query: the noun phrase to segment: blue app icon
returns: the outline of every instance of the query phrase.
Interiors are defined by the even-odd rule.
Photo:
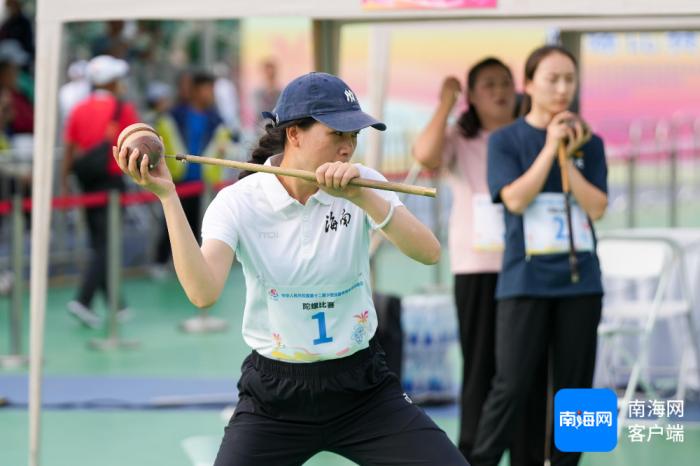
[[[556,447],[560,450],[566,452],[610,452],[617,446],[617,397],[611,389],[561,389],[556,393],[554,401],[554,439]]]

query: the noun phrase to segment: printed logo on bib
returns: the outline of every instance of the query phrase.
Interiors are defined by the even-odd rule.
[[[274,348],[269,355],[275,359],[303,362],[309,362],[337,358],[345,356],[367,347],[377,325],[376,318],[370,291],[361,274],[357,280],[345,286],[293,287],[281,287],[269,288],[267,303],[271,335],[274,342]]]
[[[355,314],[354,317],[357,322],[353,328],[351,336],[351,340],[358,345],[363,343],[367,337],[367,331],[368,323],[369,311],[366,310],[359,314]]]
[[[523,223],[525,239],[526,255],[536,255],[565,253],[569,252],[569,229],[566,216],[566,210],[564,202],[565,198],[562,193],[543,193],[538,195],[528,207],[523,215]],[[572,198],[571,203],[571,219],[575,249],[580,252],[593,250],[593,236],[590,224],[586,215]]]

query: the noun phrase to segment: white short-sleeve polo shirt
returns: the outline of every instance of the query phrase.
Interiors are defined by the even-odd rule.
[[[254,173],[220,191],[206,211],[202,227],[202,240],[217,239],[229,244],[242,266],[246,285],[246,299],[242,331],[245,342],[260,354],[276,359],[294,362],[309,362],[346,356],[366,347],[377,326],[376,312],[372,303],[369,276],[369,242],[371,225],[367,214],[350,201],[318,191],[303,205],[291,197],[274,174]],[[385,180],[381,173],[357,163],[362,178]],[[378,194],[395,206],[403,205],[394,192],[375,190]],[[281,154],[268,159],[266,165],[279,164]]]

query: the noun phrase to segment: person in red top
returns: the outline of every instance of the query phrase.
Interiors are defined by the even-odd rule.
[[[139,121],[139,117],[133,104],[120,100],[123,89],[122,79],[127,75],[129,67],[125,61],[106,55],[99,55],[88,62],[87,74],[93,90],[89,97],[77,105],[68,116],[64,137],[65,147],[62,169],[61,187],[64,195],[69,192],[69,176],[76,162],[90,151],[107,141],[104,168],[105,172],[88,180],[79,178],[83,191],[89,192],[116,189],[122,190],[124,186],[120,170],[109,151],[112,145],[116,145],[119,133],[128,126]],[[91,245],[93,254],[88,267],[85,271],[76,298],[68,303],[68,311],[88,327],[96,328],[100,326],[101,320],[90,306],[97,289],[102,290],[107,297],[107,210],[105,205],[86,209],[86,215]],[[120,304],[119,318],[123,318],[127,316],[126,306],[122,297]]]

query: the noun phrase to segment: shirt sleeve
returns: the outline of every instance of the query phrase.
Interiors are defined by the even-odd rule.
[[[603,192],[607,194],[608,190],[607,181],[607,165],[603,141],[600,137],[595,136],[582,148],[583,154],[583,168],[582,173],[586,179]]]
[[[360,164],[356,164],[360,171],[360,176],[363,178],[380,181],[389,181],[380,173],[373,169]],[[399,198],[396,192],[391,191],[374,189],[372,190],[395,207],[403,206],[404,205]],[[374,222],[369,215],[365,211],[365,226],[370,229]]]
[[[236,251],[239,234],[238,230],[237,217],[234,213],[235,208],[234,197],[231,191],[224,189],[218,193],[206,210],[203,218],[201,235],[202,241],[209,239],[216,239],[224,242],[229,245],[234,252]]]
[[[518,160],[517,150],[507,132],[503,131],[496,131],[489,137],[488,146],[487,177],[488,185],[493,203],[502,203],[501,190],[521,176],[523,172]]]
[[[379,181],[388,181],[381,173],[373,169],[360,164],[356,164],[360,170],[360,174],[361,178],[364,178]],[[396,207],[403,205],[396,192],[392,191],[373,189],[373,191],[389,202]]]

